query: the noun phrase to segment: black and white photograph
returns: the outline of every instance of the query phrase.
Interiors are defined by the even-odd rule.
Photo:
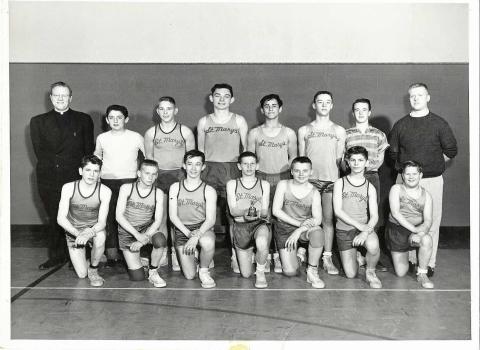
[[[0,347],[8,349],[56,348],[63,349],[316,349],[327,346],[377,349],[450,345],[462,350],[479,348],[479,241],[478,237],[479,157],[479,6],[477,0],[443,1],[234,1],[1,1],[1,147],[0,267],[2,311]]]

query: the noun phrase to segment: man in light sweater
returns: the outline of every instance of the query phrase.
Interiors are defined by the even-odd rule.
[[[432,196],[433,207],[432,222],[429,233],[432,237],[433,245],[432,254],[428,264],[428,277],[433,276],[435,266],[442,212],[443,178],[442,174],[445,170],[447,162],[457,155],[457,145],[455,137],[448,123],[443,118],[429,111],[428,105],[430,98],[427,85],[423,83],[414,83],[408,89],[412,112],[395,123],[389,135],[390,155],[395,162],[395,167],[400,173],[401,165],[405,160],[413,160],[420,163],[423,167],[423,177],[420,181],[420,185],[426,189]],[[410,264],[416,265],[416,257],[413,251],[409,257]],[[399,172],[396,183],[401,183],[402,179]]]

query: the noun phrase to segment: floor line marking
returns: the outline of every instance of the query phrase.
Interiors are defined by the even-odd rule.
[[[67,262],[64,263],[59,265],[54,268],[41,276],[37,279],[25,287],[20,287],[23,288],[20,292],[11,297],[11,303],[15,302],[15,301],[30,290],[32,289],[41,282],[62,268],[66,263]]]
[[[168,287],[164,288],[144,287],[101,287],[97,288],[93,287],[37,287],[29,285],[25,287],[18,287],[12,286],[11,289],[22,289],[29,290],[33,289],[40,290],[115,290],[148,290],[152,291],[156,290],[160,291],[164,290],[181,291],[198,291],[202,290],[207,292],[210,291],[254,291],[261,292],[276,291],[297,292],[301,291],[310,292],[335,291],[343,291],[348,292],[355,291],[378,292],[471,292],[471,289],[344,289],[346,288],[338,289],[333,288],[315,289],[303,289],[305,288],[293,289],[267,288],[266,289],[246,288],[219,288],[205,289],[200,287],[196,288],[182,288]],[[20,292],[11,299],[15,297],[22,292]]]

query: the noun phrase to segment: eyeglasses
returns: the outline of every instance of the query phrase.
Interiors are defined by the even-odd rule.
[[[60,94],[52,94],[51,96],[57,99],[61,98],[65,98],[65,99],[70,97],[70,95]]]

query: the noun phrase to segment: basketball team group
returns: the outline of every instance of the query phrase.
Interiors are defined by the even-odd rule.
[[[283,100],[275,93],[260,98],[259,108],[265,119],[264,123],[250,130],[244,117],[229,110],[235,99],[232,86],[221,82],[211,88],[209,96],[214,111],[198,120],[196,140],[191,129],[177,121],[178,108],[174,97],[161,96],[155,106],[159,121],[142,135],[127,128],[130,114],[124,105],[111,105],[106,109],[105,120],[111,130],[100,134],[94,143],[93,122],[90,115],[70,109],[72,90],[65,82],[55,82],[50,89],[51,111],[32,118],[30,124],[31,139],[37,160],[36,177],[39,194],[48,217],[48,259],[38,268],[50,269],[69,262],[79,278],[88,278],[92,287],[101,287],[105,282],[98,269],[125,266],[131,281],[147,280],[155,287],[165,287],[168,283],[160,275],[160,267],[168,265],[189,280],[198,279],[202,288],[214,288],[215,222],[225,222],[231,271],[251,280],[256,288],[268,288],[270,270],[288,277],[299,275],[302,268],[306,268],[306,286],[324,288],[329,279],[320,279],[319,269],[325,270],[327,276],[342,273],[349,279],[356,278],[360,269],[365,269],[364,281],[371,288],[383,288],[376,271],[387,271],[379,257],[390,255],[396,277],[405,277],[409,272],[423,288],[433,288],[440,224],[442,212],[443,174],[447,164],[457,153],[457,142],[446,120],[429,110],[430,95],[425,83],[414,83],[408,89],[411,112],[396,122],[388,136],[368,123],[373,109],[369,98],[359,98],[351,104],[356,126],[345,129],[330,119],[335,99],[327,90],[315,92],[311,104],[316,118],[296,132],[281,122]],[[379,216],[380,184],[378,171],[387,153],[399,174],[389,193],[389,212],[384,231],[385,248],[381,248],[377,234]],[[332,248],[339,261],[332,258]]]

